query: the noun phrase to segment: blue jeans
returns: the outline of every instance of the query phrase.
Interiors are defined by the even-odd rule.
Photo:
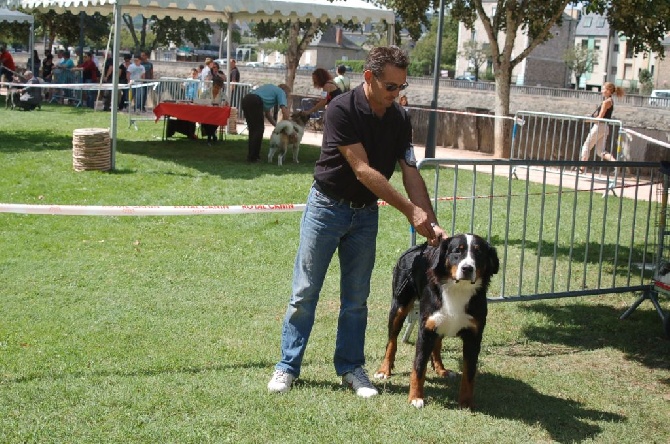
[[[86,107],[90,108],[94,108],[95,106],[95,102],[97,94],[97,90],[87,90],[86,93]],[[91,84],[94,82],[90,79],[84,80],[85,85],[86,84]]]
[[[334,364],[337,374],[341,375],[365,364],[364,349],[368,310],[367,301],[370,290],[370,281],[375,260],[378,225],[378,205],[367,206],[361,209],[352,209],[349,205],[332,199],[311,188],[301,222],[299,245],[294,268],[292,294],[284,320],[281,341],[281,360],[274,368],[299,376],[305,350],[314,322],[316,308],[326,273],[333,256],[337,248],[341,272],[340,281],[340,305],[334,357]]]

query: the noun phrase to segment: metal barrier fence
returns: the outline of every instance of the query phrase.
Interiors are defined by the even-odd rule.
[[[526,111],[520,111],[515,114],[512,138],[511,159],[540,160],[599,160],[599,154],[604,150],[620,160],[629,160],[626,153],[620,152],[620,141],[618,136],[622,126],[621,121],[578,116]],[[588,147],[588,153],[584,159],[581,155],[584,144]]]
[[[443,227],[450,233],[465,232],[476,233],[486,238],[497,248],[501,263],[500,273],[493,278],[489,293],[490,301],[523,301],[630,292],[648,292],[658,264],[658,222],[658,188],[663,179],[658,164],[647,162],[577,162],[573,161],[424,159],[418,165],[428,184],[430,171],[434,176],[434,207]],[[616,166],[623,171],[616,184],[620,197],[607,192],[608,187],[593,180],[596,174],[566,176],[565,171],[588,164],[603,172],[606,179],[613,177]],[[515,178],[514,169],[524,166],[526,176]]]
[[[129,127],[134,126],[137,130],[137,122],[144,120],[152,121],[156,119],[149,111],[163,101],[190,102],[207,104],[227,102],[233,107],[238,109],[237,116],[238,120],[245,118],[240,108],[241,98],[252,89],[252,84],[231,82],[231,96],[229,100],[226,93],[228,82],[218,92],[213,86],[212,81],[202,81],[195,79],[189,79],[170,77],[161,77],[163,78],[150,80],[146,79],[138,81],[138,83],[151,83],[151,86],[139,88],[132,88],[129,93],[128,113],[129,117]],[[136,106],[136,100],[144,100],[144,106]],[[141,98],[143,93],[146,98]]]
[[[60,68],[56,68],[53,70],[52,83],[54,87],[50,96],[50,103],[56,103],[60,102],[69,104],[73,104],[78,107],[82,105],[82,90],[67,88],[60,89],[56,86],[59,84],[74,84],[83,83],[81,70],[73,70]]]

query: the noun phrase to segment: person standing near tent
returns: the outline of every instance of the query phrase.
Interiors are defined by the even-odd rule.
[[[149,56],[146,51],[141,51],[140,56],[141,64],[145,70],[144,79],[154,79],[154,68],[152,63],[149,58]],[[146,112],[146,104],[147,98],[151,89],[149,86],[143,88],[143,92],[141,98],[141,108],[142,112]]]
[[[143,93],[143,89],[141,86],[141,80],[144,79],[145,74],[145,70],[141,63],[140,57],[135,57],[133,62],[127,68],[128,82],[132,89],[131,88],[133,99],[133,111],[137,111],[141,110],[142,97]],[[131,86],[138,83],[141,87],[133,87]]]
[[[7,49],[5,45],[1,45],[0,48],[0,77],[5,76],[5,81],[9,82],[13,82],[13,77],[16,70],[16,66],[14,62],[13,58],[11,54]]]

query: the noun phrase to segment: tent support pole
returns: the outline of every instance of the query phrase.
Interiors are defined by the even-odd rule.
[[[119,92],[118,88],[119,84],[119,68],[120,64],[119,57],[121,32],[120,34],[122,9],[118,2],[114,6],[114,22],[113,27],[114,31],[112,60],[113,68],[113,84],[112,93],[110,133],[111,141],[111,171],[115,170],[117,135],[118,114]]]

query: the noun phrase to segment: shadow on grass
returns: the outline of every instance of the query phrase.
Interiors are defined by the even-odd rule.
[[[585,408],[582,403],[572,400],[547,395],[539,392],[529,385],[519,380],[488,373],[477,376],[476,395],[476,411],[498,418],[520,421],[531,427],[541,426],[551,437],[552,441],[564,443],[569,442],[579,442],[596,438],[603,430],[597,423],[621,422],[627,419],[623,416],[609,412]],[[447,407],[457,406],[455,402],[449,402]],[[456,397],[454,388],[452,399]]]
[[[0,152],[10,153],[33,152],[68,150],[72,149],[72,136],[60,136],[53,133],[53,131],[35,130],[30,132],[23,132],[19,131],[15,132],[3,131],[2,138],[2,142],[0,145]]]
[[[596,423],[605,422],[620,422],[627,419],[623,416],[609,412],[585,408],[581,402],[547,395],[539,392],[530,385],[518,380],[489,373],[478,374],[475,392],[475,412],[497,418],[522,422],[531,427],[542,427],[555,442],[580,442],[598,437],[604,430]],[[440,378],[429,370],[425,391],[427,405],[450,410],[460,409],[457,400],[460,381],[460,375],[456,378]],[[404,380],[404,373],[383,382],[377,380],[373,381],[382,394],[407,397],[409,389],[406,385],[396,384],[394,380]],[[342,390],[341,386],[328,381],[297,380],[294,388],[306,387],[327,390]],[[415,409],[408,404],[407,409]]]
[[[550,320],[551,326],[528,326],[524,329],[525,337],[532,341],[536,341],[544,345],[558,344],[575,349],[589,350],[603,348],[614,348],[624,354],[628,359],[639,362],[649,368],[670,369],[670,362],[667,357],[670,356],[670,341],[663,337],[663,326],[658,314],[653,308],[650,302],[646,301],[625,320],[619,320],[622,310],[610,306],[577,304],[560,306],[542,303],[525,304],[522,309],[527,311],[541,314]]]
[[[229,137],[225,140],[221,140],[209,146],[205,140],[191,140],[186,138],[178,137],[164,141],[132,142],[125,141],[117,147],[117,153],[149,157],[156,160],[171,162],[209,174],[227,178],[247,178],[260,175],[311,174],[320,152],[320,147],[302,144],[299,156],[300,164],[294,164],[290,150],[286,155],[283,166],[278,166],[276,154],[272,163],[267,162],[268,145],[269,141],[264,139],[261,154],[261,161],[251,164],[246,161],[248,146],[246,137]]]

